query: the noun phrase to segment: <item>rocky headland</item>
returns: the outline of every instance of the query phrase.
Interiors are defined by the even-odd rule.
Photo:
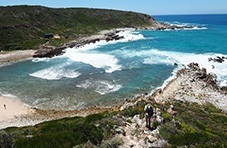
[[[95,43],[101,40],[106,40],[107,42],[115,40],[116,41],[124,38],[124,36],[122,36],[118,35],[119,32],[124,31],[129,29],[124,28],[122,29],[118,28],[120,29],[115,29],[103,31],[99,32],[97,35],[93,35],[91,36],[85,37],[75,40],[73,40],[63,44],[63,45],[58,47],[46,45],[46,44],[41,45],[38,50],[34,53],[33,57],[36,58],[36,57],[39,58],[47,57],[49,58],[63,54],[66,48],[71,48],[75,47],[78,48],[83,46],[87,44],[94,43]]]
[[[203,104],[210,103],[219,109],[226,112],[227,110],[227,94],[226,87],[220,87],[217,85],[216,76],[213,74],[207,73],[206,69],[204,68],[200,68],[200,66],[196,63],[191,63],[187,67],[182,69],[177,72],[176,77],[176,78],[170,81],[164,88],[165,89],[159,89],[155,91],[152,95],[158,103],[159,102],[165,101],[167,100],[171,101],[172,100],[178,100],[190,102],[195,102],[199,104]]]
[[[40,58],[47,57],[49,58],[60,55],[64,53],[66,48],[71,48],[75,47],[78,48],[84,46],[84,45],[99,42],[100,40],[104,40],[108,42],[111,41],[116,41],[122,39],[124,39],[124,36],[118,34],[119,32],[123,32],[127,30],[133,31],[134,30],[175,30],[190,29],[194,27],[192,26],[183,26],[171,25],[160,22],[153,22],[151,26],[146,27],[142,27],[124,28],[119,28],[108,30],[102,31],[95,35],[93,35],[86,37],[81,38],[74,40],[72,40],[58,47],[47,45],[49,44],[44,44],[39,46],[37,50],[32,57],[37,58],[35,57]]]

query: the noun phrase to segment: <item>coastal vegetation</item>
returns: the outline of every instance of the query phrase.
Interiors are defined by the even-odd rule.
[[[1,37],[0,46],[0,50],[15,50],[36,49],[40,45],[44,43],[55,47],[59,46],[63,43],[82,37],[88,36],[96,33],[102,30],[117,28],[130,27],[142,27],[151,26],[154,22],[153,18],[148,15],[139,13],[122,11],[112,10],[99,9],[85,8],[51,8],[40,6],[29,6],[23,5],[21,6],[16,6],[0,7],[0,39]]]
[[[177,112],[177,116],[174,118],[168,115],[165,116],[165,124],[161,126],[160,130],[160,134],[163,138],[167,140],[171,146],[191,146],[193,145],[197,147],[227,147],[227,127],[226,122],[227,124],[227,118],[226,114],[221,112],[210,104],[206,105],[199,105],[195,103],[191,103],[178,101],[176,101],[173,103]]]
[[[121,111],[105,112],[84,117],[80,117],[66,118],[58,120],[46,122],[33,126],[19,128],[15,127],[8,128],[1,132],[0,138],[5,136],[5,139],[1,138],[1,144],[7,144],[6,141],[15,147],[22,148],[31,147],[84,147],[117,147],[122,144],[122,140],[116,136],[120,132],[116,130],[121,126],[125,126],[124,124],[131,122],[133,116],[138,115],[143,119],[143,108],[146,102],[142,100],[136,103],[135,105],[128,107]],[[193,103],[178,101],[173,101],[162,104],[153,103],[153,105],[161,110],[161,115],[164,119],[164,122],[160,124],[156,122],[152,124],[154,128],[159,128],[160,133],[158,134],[158,138],[167,140],[170,146],[174,147],[183,146],[208,147],[210,146],[215,147],[227,147],[227,125],[226,127],[227,120],[227,116],[210,104],[204,105]],[[176,116],[170,115],[166,111],[171,103],[177,112]],[[120,131],[122,135],[127,136],[124,131]],[[125,120],[122,120],[124,116]],[[8,139],[6,138],[8,134]]]

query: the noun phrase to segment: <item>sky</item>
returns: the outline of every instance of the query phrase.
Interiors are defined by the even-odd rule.
[[[148,14],[153,15],[157,15],[180,14],[227,14],[227,0],[0,0],[0,6],[25,5],[40,5],[55,8],[79,7],[98,8],[113,9],[131,11],[139,12]]]

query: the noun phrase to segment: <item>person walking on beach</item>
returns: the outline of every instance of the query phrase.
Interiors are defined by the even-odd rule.
[[[144,110],[146,121],[146,127],[150,129],[151,127],[150,126],[151,122],[151,118],[153,115],[153,109],[150,103],[147,103],[147,105],[145,105]]]
[[[6,110],[6,105],[4,103],[4,107]]]

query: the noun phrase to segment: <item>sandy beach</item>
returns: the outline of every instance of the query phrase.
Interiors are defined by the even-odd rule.
[[[11,96],[5,96],[0,94],[0,129],[5,128],[11,126],[23,125],[24,124],[20,124],[20,121],[16,119],[23,117],[21,116],[30,115],[35,111],[33,109],[19,101],[19,99],[15,97]],[[0,54],[0,65],[6,65],[11,63],[16,62],[30,58],[32,58],[33,54],[34,54],[35,50],[20,50],[16,51],[11,51],[7,52],[1,51]]]
[[[19,50],[17,51],[11,51],[3,52],[5,51],[0,52],[0,64],[5,64],[13,62],[18,62],[18,61],[30,58],[32,58],[33,54],[34,56],[35,50]]]
[[[0,109],[1,114],[0,115],[0,119],[1,121],[5,119],[10,119],[15,117],[13,116],[17,116],[29,113],[31,110],[30,108],[23,104],[24,103],[18,101],[18,99],[11,98],[3,96],[0,96],[0,101],[1,99],[0,106],[1,106]]]
[[[17,124],[17,123],[15,124],[11,123],[11,121],[19,118],[26,115],[30,115],[30,114],[34,113],[34,110],[29,107],[18,100],[17,98],[5,96],[0,96],[0,129],[10,126],[16,126]]]
[[[86,108],[79,110],[62,111],[60,110],[43,110],[32,108],[29,106],[19,101],[19,99],[15,97],[4,96],[0,96],[0,129],[3,129],[9,127],[16,127],[29,126],[37,124],[46,121],[54,120],[68,117],[81,116],[83,117],[88,115],[91,114],[99,113],[105,111],[110,111],[115,109],[116,108],[102,107],[96,107]]]

